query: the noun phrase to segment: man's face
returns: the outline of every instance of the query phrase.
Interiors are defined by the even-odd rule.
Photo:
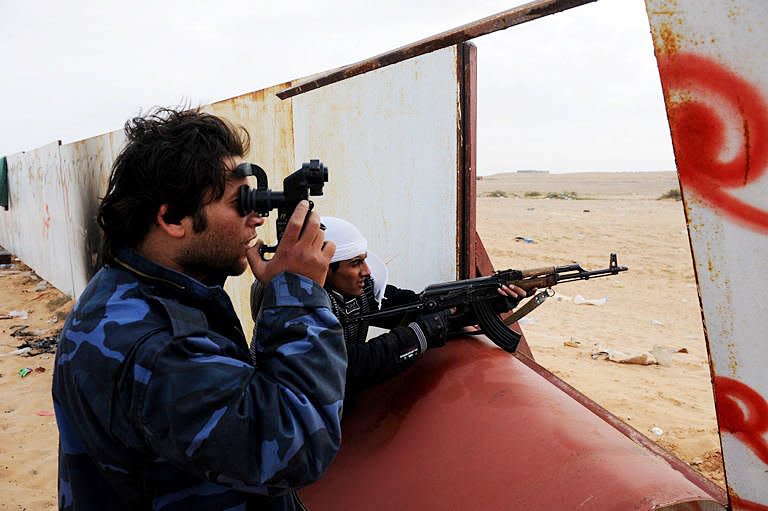
[[[359,297],[362,293],[366,277],[370,276],[370,270],[366,262],[367,253],[363,253],[353,258],[345,260],[339,262],[339,266],[336,270],[330,269],[326,278],[326,285],[348,297]]]
[[[225,277],[243,274],[247,266],[246,251],[257,237],[256,228],[264,223],[264,219],[252,212],[244,217],[238,213],[238,192],[241,185],[247,184],[246,178],[232,175],[227,181],[223,196],[203,206],[203,213],[207,222],[206,228],[200,232],[191,231],[189,240],[180,257],[179,263],[186,273],[195,276],[201,281],[209,283],[221,283]],[[228,158],[227,166],[229,173],[242,162],[242,158]]]

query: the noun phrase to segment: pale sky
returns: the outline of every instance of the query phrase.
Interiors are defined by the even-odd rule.
[[[231,0],[105,2],[78,0],[59,2],[0,0],[0,19],[3,27],[0,46],[2,117],[0,128],[0,156],[36,148],[56,140],[71,142],[121,128],[126,119],[157,105],[205,104],[355,62],[524,3],[519,1],[479,0],[389,0],[385,2],[322,0],[281,2]],[[478,174],[527,169],[558,171],[618,171],[674,170],[674,161],[648,23],[643,0],[599,0],[593,3],[473,40],[478,48]]]

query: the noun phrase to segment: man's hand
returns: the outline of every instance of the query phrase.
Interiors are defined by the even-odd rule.
[[[527,297],[527,292],[523,289],[517,286],[504,284],[499,287],[498,292],[500,296],[498,299],[493,302],[493,308],[496,313],[503,313],[516,307],[522,298]]]
[[[527,292],[523,289],[515,285],[508,285],[504,284],[500,286],[498,291],[500,295],[513,299],[521,299],[527,296]]]
[[[448,309],[440,311],[422,314],[413,322],[408,325],[414,332],[419,340],[420,347],[422,352],[428,348],[434,348],[443,346],[446,341],[448,333],[449,313]]]
[[[309,211],[309,202],[304,200],[297,205],[289,221],[282,238],[272,259],[265,262],[261,257],[258,249],[263,243],[260,239],[256,245],[248,250],[247,257],[250,266],[257,279],[265,286],[279,273],[288,272],[299,274],[308,277],[322,287],[335,249],[335,243],[324,241],[324,234],[320,227],[320,217],[315,211]]]

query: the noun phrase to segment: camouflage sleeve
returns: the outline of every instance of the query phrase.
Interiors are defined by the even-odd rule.
[[[145,384],[139,421],[149,445],[156,454],[183,468],[213,481],[239,490],[263,494],[277,494],[314,482],[332,461],[340,445],[340,420],[347,362],[341,327],[330,309],[326,292],[307,278],[292,274],[280,274],[265,288],[262,313],[257,328],[259,359],[258,367],[226,355],[212,338],[198,335],[174,340],[155,356],[151,368],[136,366],[135,370]]]

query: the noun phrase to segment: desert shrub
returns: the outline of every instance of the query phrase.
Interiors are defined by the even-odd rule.
[[[500,190],[495,190],[490,192],[489,192],[485,195],[488,197],[503,198],[507,198],[508,194],[504,191]]]
[[[539,197],[543,194],[541,192],[535,191],[529,191],[525,192],[524,196],[530,198]]]
[[[671,199],[680,200],[682,199],[680,190],[676,188],[674,188],[669,190],[660,196],[657,200]]]
[[[550,192],[546,194],[546,198],[550,199],[573,200],[578,199],[578,196],[576,192]]]

